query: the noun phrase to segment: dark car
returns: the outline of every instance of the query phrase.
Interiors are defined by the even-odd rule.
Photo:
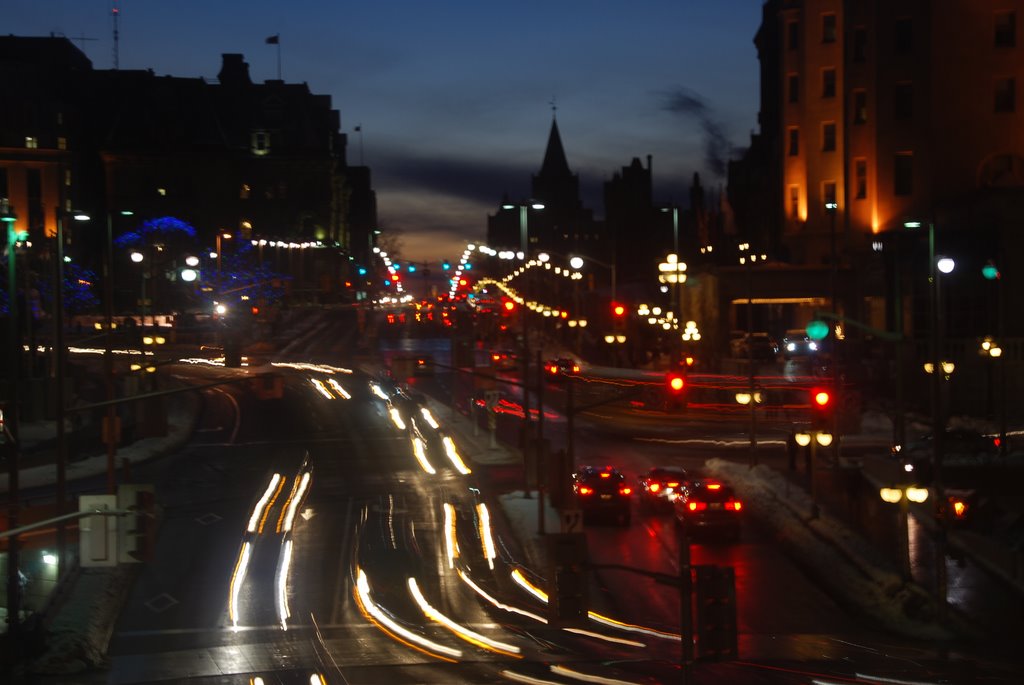
[[[546,376],[550,379],[563,379],[567,376],[580,374],[580,364],[573,359],[569,358],[559,358],[546,361],[544,368]]]
[[[491,364],[494,369],[503,371],[516,370],[519,366],[518,356],[513,351],[506,349],[496,349],[491,351]]]
[[[820,343],[811,340],[803,329],[792,329],[787,331],[781,342],[781,351],[785,359],[789,359],[797,357],[814,355],[820,351]]]
[[[943,461],[947,463],[976,464],[999,455],[999,443],[997,437],[989,436],[970,429],[948,429],[944,434],[940,445]],[[892,448],[892,456],[900,462],[907,473],[912,473],[919,482],[929,482],[933,475],[932,471],[934,451],[932,434],[927,434],[898,448]]]
[[[730,351],[732,356],[739,359],[751,357],[755,359],[775,359],[779,351],[778,344],[772,336],[763,332],[755,332],[751,334],[746,334],[741,337],[732,339],[730,343]]]
[[[690,481],[683,489],[682,493],[674,500],[675,512],[677,521],[688,536],[695,537],[706,535],[715,539],[734,542],[740,538],[742,503],[737,497],[733,488],[716,480],[702,479]]]
[[[687,472],[681,468],[661,467],[652,467],[640,481],[639,493],[641,505],[649,511],[662,512],[672,511],[673,501],[681,492],[688,480]]]
[[[620,471],[610,466],[600,467],[582,466],[573,475],[573,487],[579,509],[583,512],[585,519],[592,519],[596,516],[605,515],[624,525],[629,525],[631,518],[631,502],[632,488],[625,482],[625,478]]]

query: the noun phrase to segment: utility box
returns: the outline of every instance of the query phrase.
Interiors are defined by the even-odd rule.
[[[737,617],[735,583],[735,572],[732,566],[699,565],[694,567],[696,572],[695,600],[697,621],[696,631],[697,637],[697,658],[707,660],[725,660],[737,658]]]
[[[586,535],[582,533],[554,533],[546,536],[548,556],[549,625],[556,627],[578,627],[586,624],[588,618],[589,602],[589,579],[587,571],[588,556]]]
[[[82,517],[79,522],[79,546],[80,566],[84,568],[93,567],[109,567],[116,566],[118,562],[118,517],[111,515],[95,514]],[[113,511],[117,509],[118,499],[116,495],[80,495],[79,500],[79,512],[100,510]]]

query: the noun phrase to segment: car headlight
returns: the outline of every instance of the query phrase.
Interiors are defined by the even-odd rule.
[[[788,351],[792,352],[796,350],[796,344],[791,342],[792,343],[788,343],[786,347],[787,351]]]
[[[818,350],[818,346],[816,342],[811,342],[808,344],[808,348],[812,351],[816,351]]]

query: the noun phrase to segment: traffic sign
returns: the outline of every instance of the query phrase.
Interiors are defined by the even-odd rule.
[[[564,509],[560,511],[561,529],[561,533],[579,533],[583,532],[583,515],[581,509]]]

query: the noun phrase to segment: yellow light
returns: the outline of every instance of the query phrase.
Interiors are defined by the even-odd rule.
[[[154,338],[151,336],[144,336],[143,339],[143,343],[146,345],[152,345],[154,342]]]
[[[811,441],[811,435],[808,433],[796,433],[794,437],[796,442],[800,446],[805,447],[809,445]]]
[[[967,509],[966,503],[960,500],[954,500],[952,503],[955,516],[959,518],[959,517],[963,517]]]
[[[930,374],[934,372],[934,364],[931,362],[926,362],[923,364],[923,368],[926,373]]]
[[[833,441],[833,436],[829,433],[820,432],[816,434],[816,439],[819,445],[826,447],[830,446]]]
[[[893,504],[897,503],[902,499],[903,491],[898,488],[881,488],[879,491],[880,496],[885,502]]]
[[[751,401],[751,394],[744,392],[742,393],[736,393],[735,398],[737,402],[742,405],[748,405]]]
[[[907,499],[912,502],[919,503],[925,502],[928,498],[928,491],[926,488],[908,487],[906,490]]]
[[[955,369],[955,363],[948,361],[942,361],[942,369],[945,374],[948,375],[953,373]]]
[[[1001,357],[1002,352],[1001,348],[997,346],[993,346],[989,351],[989,355],[994,358]]]

